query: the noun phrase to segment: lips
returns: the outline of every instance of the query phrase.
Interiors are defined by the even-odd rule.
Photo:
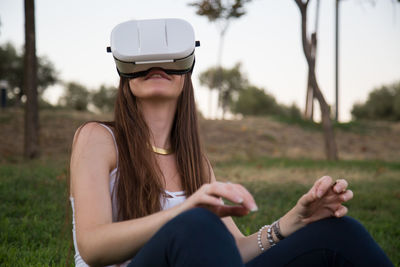
[[[152,69],[145,77],[144,79],[146,80],[154,78],[155,79],[165,79],[170,80],[170,77],[163,71],[159,69]]]

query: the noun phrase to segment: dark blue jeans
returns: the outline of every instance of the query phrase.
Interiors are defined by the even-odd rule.
[[[246,264],[243,263],[233,237],[218,216],[203,208],[196,208],[179,215],[163,226],[143,247],[136,255],[128,266],[132,267],[157,266],[161,267],[166,266],[182,267],[187,266],[196,266],[219,267],[223,266],[234,267],[304,266],[394,266],[370,235],[360,223],[350,217],[325,219],[311,224],[294,233]]]

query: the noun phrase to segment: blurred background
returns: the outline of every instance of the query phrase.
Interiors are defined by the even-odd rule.
[[[297,1],[293,0],[277,1],[246,0],[240,1],[121,1],[111,4],[107,1],[59,1],[41,0],[34,3],[35,49],[37,60],[37,98],[41,109],[69,109],[100,114],[112,114],[115,93],[119,78],[111,54],[106,53],[112,28],[117,24],[130,19],[141,19],[174,17],[186,19],[193,25],[197,40],[201,40],[201,46],[196,49],[196,65],[193,75],[197,103],[200,114],[206,119],[240,119],[244,116],[270,116],[302,123],[327,121],[345,123],[363,120],[383,120],[396,121],[400,119],[400,2],[392,0],[368,1]],[[27,98],[24,87],[25,12],[23,1],[2,0],[0,4],[0,35],[2,108],[24,107]],[[323,127],[326,158],[337,159],[338,154],[331,127]],[[305,7],[306,13],[302,15],[299,3]],[[302,16],[306,16],[307,25],[302,25]],[[314,84],[319,92],[313,94]]]
[[[110,32],[116,24],[131,19],[139,19],[173,17],[186,19],[193,25],[197,39],[201,41],[201,46],[196,51],[196,65],[194,77],[199,108],[205,117],[220,118],[223,111],[217,108],[217,91],[215,90],[210,104],[207,86],[199,84],[198,75],[211,67],[220,64],[225,68],[231,68],[240,63],[242,72],[248,79],[251,84],[273,95],[279,103],[290,105],[294,103],[303,110],[305,106],[305,92],[307,84],[307,63],[304,56],[301,37],[301,19],[299,10],[294,0],[274,1],[263,0],[243,1],[243,16],[231,19],[225,35],[220,62],[218,62],[218,52],[223,19],[212,22],[205,16],[196,15],[198,8],[188,4],[194,2],[181,0],[171,1],[119,1],[112,4],[108,1],[62,1],[40,0],[35,5],[37,55],[52,63],[58,82],[47,86],[42,97],[52,104],[57,104],[65,89],[62,83],[76,81],[90,91],[98,90],[102,85],[117,86],[118,78],[112,56],[104,51],[109,44]],[[339,121],[350,121],[353,103],[365,101],[372,90],[377,87],[399,81],[400,59],[400,6],[397,1],[385,0],[370,1],[354,0],[342,0],[339,6]],[[320,1],[318,28],[318,47],[316,55],[316,70],[318,82],[329,104],[335,105],[335,1]],[[2,0],[0,4],[0,43],[3,49],[7,43],[11,44],[19,55],[23,54],[24,36],[24,10],[23,1]],[[317,1],[311,1],[308,7],[308,34],[314,33]]]
[[[357,197],[350,205],[351,215],[362,221],[392,259],[400,267],[400,235],[395,226],[400,217],[400,197],[400,0],[202,0],[134,0],[104,1],[0,0],[0,191],[0,266],[7,266],[63,266],[71,264],[71,247],[68,196],[68,163],[73,135],[78,126],[89,120],[112,120],[115,97],[119,79],[112,56],[105,50],[110,44],[110,33],[115,25],[130,19],[181,18],[190,22],[201,45],[196,50],[196,65],[192,76],[200,121],[200,128],[204,146],[218,179],[242,183],[252,192],[258,202],[265,205],[258,214],[236,221],[244,233],[255,231],[259,225],[281,216],[318,177],[328,174],[335,178],[346,177],[353,185]]]

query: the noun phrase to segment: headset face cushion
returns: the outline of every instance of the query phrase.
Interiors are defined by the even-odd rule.
[[[117,68],[119,75],[127,77],[136,77],[144,75],[152,68],[161,68],[170,74],[181,74],[189,72],[193,69],[195,43],[194,31],[191,25],[187,22],[181,19],[154,19],[150,20],[133,20],[122,23],[114,27],[111,34],[111,49]]]

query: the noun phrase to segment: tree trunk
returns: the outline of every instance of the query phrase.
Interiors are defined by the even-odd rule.
[[[314,96],[312,84],[311,79],[311,70],[309,67],[308,76],[307,88],[306,97],[306,105],[305,109],[304,116],[306,120],[314,121]],[[312,63],[315,67],[316,57],[316,51],[317,41],[316,32],[312,34],[311,51],[311,55]]]
[[[39,156],[39,127],[38,104],[37,79],[37,63],[35,41],[35,27],[34,4],[34,0],[25,0],[25,44],[24,67],[24,87],[27,99],[25,105],[25,135],[24,154],[25,158],[35,158]]]
[[[313,87],[313,94],[317,99],[319,103],[321,112],[321,117],[324,135],[325,147],[325,153],[328,160],[338,160],[337,149],[332,122],[330,116],[330,109],[320,89],[316,79],[315,70],[315,62],[312,58],[312,53],[311,44],[307,37],[307,7],[310,0],[304,1],[304,4],[302,0],[294,0],[300,9],[301,15],[302,37],[303,51],[305,55],[309,69],[310,79],[311,86]]]
[[[226,24],[224,24],[220,30],[220,35],[218,52],[217,59],[217,69],[218,67],[221,71],[218,72],[218,75],[222,75],[222,57],[225,35],[229,25],[229,21],[227,21]],[[225,118],[225,108],[224,104],[223,95],[220,107],[222,108],[222,120],[226,119]],[[222,94],[221,89],[222,88],[217,88],[218,95],[220,95]],[[221,78],[218,79],[222,80]]]
[[[337,149],[332,122],[330,115],[330,109],[323,96],[320,90],[316,80],[315,73],[314,69],[311,74],[311,83],[314,90],[314,94],[318,101],[320,105],[321,113],[321,117],[324,134],[325,144],[325,150],[326,156],[328,160],[338,160]]]
[[[313,88],[311,85],[311,79],[310,81],[311,75],[310,71],[309,69],[307,86],[306,99],[306,105],[304,115],[305,119],[312,121],[314,121],[314,99]],[[317,37],[319,22],[319,12],[320,0],[317,0],[316,6],[316,10],[315,23],[314,32],[311,36],[311,57],[314,65],[315,67],[316,61],[317,41]]]
[[[311,74],[309,73],[308,77],[306,97],[306,102],[304,114],[304,119],[311,121],[314,121],[314,98],[313,89],[311,86],[311,82],[310,80]]]

